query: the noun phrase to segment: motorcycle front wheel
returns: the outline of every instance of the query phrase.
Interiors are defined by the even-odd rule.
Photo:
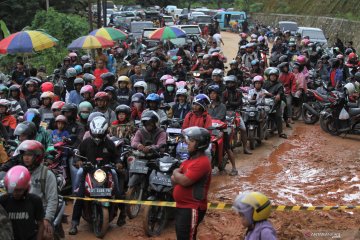
[[[319,119],[319,117],[313,114],[305,107],[303,107],[302,110],[302,119],[304,120],[305,124],[315,124]],[[309,104],[312,108],[313,106],[310,105],[310,102]]]
[[[145,214],[143,222],[143,226],[146,234],[151,237],[152,236],[159,236],[163,230],[166,224],[168,212],[167,207],[157,206],[146,206],[145,209]]]
[[[256,138],[255,130],[256,132],[255,128],[254,130],[248,130],[248,138],[251,151],[252,150],[256,149],[255,148],[256,142],[255,136]]]
[[[340,134],[340,133],[336,127],[336,123],[334,118],[330,117],[331,118],[328,118],[326,122],[326,126],[327,132],[328,132],[332,135],[335,136],[339,136]]]
[[[108,229],[109,225],[109,212],[108,208],[104,207],[100,204],[94,204],[93,207],[93,223],[92,221],[93,229],[94,233],[97,238],[103,238],[105,235]]]
[[[136,185],[134,186],[129,188],[126,194],[126,200],[142,200],[142,196],[141,189],[140,185]],[[131,219],[135,218],[139,214],[141,207],[141,205],[137,204],[127,204],[126,206],[126,210],[127,216]]]

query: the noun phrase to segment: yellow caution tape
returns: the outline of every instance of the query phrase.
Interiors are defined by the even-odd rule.
[[[360,206],[350,206],[352,205],[346,206],[295,206],[277,205],[273,205],[272,208],[273,211],[318,211],[341,210],[359,210]],[[110,199],[86,198],[75,197],[69,196],[64,196],[65,199],[80,200],[90,201],[107,202],[116,203],[133,204],[137,204],[151,206],[177,207],[176,206],[176,202],[154,201],[146,201],[132,200]],[[232,203],[227,203],[221,202],[217,203],[211,202],[213,203],[208,203],[208,209],[225,210],[232,210]]]

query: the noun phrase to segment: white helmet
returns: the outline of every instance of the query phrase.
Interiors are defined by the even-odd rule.
[[[188,97],[188,94],[186,89],[185,88],[181,88],[177,90],[176,93],[176,97],[180,95],[182,95],[186,97]]]
[[[90,133],[93,138],[97,144],[106,137],[107,132],[108,128],[108,122],[105,117],[101,116],[96,116],[90,123]]]
[[[355,92],[355,85],[352,83],[347,83],[344,87],[344,91],[347,91],[347,94],[350,96],[354,94]]]
[[[143,87],[145,92],[147,91],[147,83],[144,81],[139,81],[134,84],[134,88],[141,87]]]

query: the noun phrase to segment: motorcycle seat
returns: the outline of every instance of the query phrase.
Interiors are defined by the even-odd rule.
[[[349,112],[348,110],[350,116],[355,116],[360,114],[360,108],[349,108]]]

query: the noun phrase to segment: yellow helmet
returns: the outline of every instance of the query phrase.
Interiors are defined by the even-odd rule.
[[[270,215],[271,211],[271,203],[267,196],[259,192],[245,192],[237,196],[233,204],[233,209],[240,213],[242,213],[244,216],[249,222],[251,224],[255,222],[266,220]]]
[[[119,83],[120,82],[124,82],[129,83],[130,81],[130,79],[126,76],[120,76],[117,81]]]

